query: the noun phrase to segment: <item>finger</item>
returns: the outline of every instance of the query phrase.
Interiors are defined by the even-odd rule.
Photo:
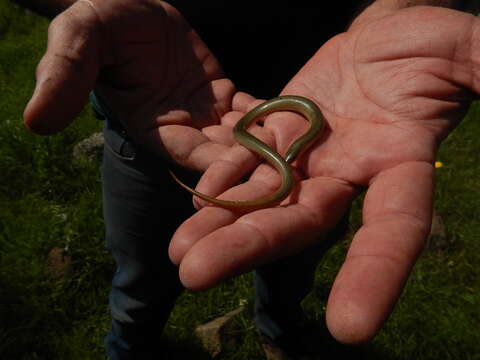
[[[198,185],[196,190],[211,196],[216,196],[224,191],[229,187],[239,182],[241,178],[253,170],[258,163],[258,157],[253,155],[252,151],[239,147],[233,147],[231,151],[220,155],[218,161],[212,164],[202,177]],[[283,155],[288,147],[300,136],[307,131],[308,123],[303,117],[295,113],[282,111],[277,113],[270,114],[264,121],[264,126],[251,126],[248,131],[252,134]],[[204,200],[196,199],[195,203],[198,208],[206,204]],[[258,102],[254,101],[244,105],[248,108]]]
[[[205,134],[198,130],[189,126],[173,125],[167,125],[151,130],[150,135],[144,136],[145,144],[156,144],[150,147],[160,156],[165,156],[179,165],[192,170],[203,171],[209,167],[212,163],[218,159],[219,155],[230,150],[230,146],[211,141]]]
[[[170,247],[170,255],[173,262],[178,265],[187,251],[192,247],[194,243],[203,237],[223,226],[229,225],[238,219],[239,215],[233,211],[214,206],[207,206],[190,218],[186,220],[176,233]],[[248,182],[229,189],[229,190],[217,197],[221,199],[243,201],[248,201],[257,199],[272,193],[279,186],[281,181],[279,176],[272,167],[265,165],[261,165],[257,169],[253,177]]]
[[[254,107],[262,102],[264,102],[264,100],[257,99],[249,94],[244,92],[237,92],[233,98],[232,101],[232,110],[237,111],[245,113],[252,109]]]
[[[222,116],[221,121],[221,125],[214,125],[205,127],[201,130],[207,137],[213,141],[227,145],[232,146],[237,143],[233,133],[233,128],[236,124],[245,114],[245,113],[237,111],[231,111]]]
[[[210,139],[211,141],[229,146],[229,147],[233,146],[236,142],[231,127],[220,125],[213,125],[202,129],[202,133]]]
[[[328,328],[335,338],[344,343],[361,343],[370,340],[378,331],[390,313],[399,296],[417,257],[422,249],[430,228],[433,194],[433,183],[434,171],[431,164],[422,162],[410,162],[395,167],[380,174],[370,186],[364,202],[363,225],[354,237],[344,263],[335,281],[329,298],[326,317]]]
[[[193,290],[207,289],[222,280],[251,269],[268,261],[298,252],[314,242],[326,231],[334,226],[345,212],[355,192],[350,185],[330,179],[318,178],[301,181],[292,204],[274,208],[259,210],[236,219],[232,216],[226,215],[225,210],[211,207],[203,209],[179,227],[172,240],[170,248],[170,254],[175,262],[180,264],[180,276],[184,285]],[[249,188],[248,183],[237,188]]]
[[[296,113],[282,111],[284,112],[277,112],[272,114],[265,120],[264,127],[272,133],[276,141],[277,147],[277,151],[284,156],[291,144],[301,136],[307,132],[310,126],[304,117]],[[308,154],[309,150],[306,150],[302,155]],[[298,161],[294,164],[299,165]],[[323,139],[324,135],[325,134],[321,134]]]
[[[94,86],[100,64],[101,37],[98,31],[98,20],[93,9],[88,2],[82,0],[77,2],[63,13],[53,20],[49,28],[47,51],[38,65],[36,75],[37,81],[35,90],[24,112],[25,125],[32,131],[39,134],[50,134],[60,131],[70,124],[87,102],[89,93]]]
[[[230,131],[233,139],[233,134],[232,130],[237,123],[245,114],[244,112],[234,110],[224,115],[221,119],[221,125],[219,126],[222,126]]]
[[[225,151],[216,153],[216,161],[212,163],[202,176],[196,188],[197,191],[215,197],[222,193],[227,189],[239,183],[245,176],[253,171],[257,167],[261,160],[258,156],[251,151],[241,145],[237,144]],[[253,126],[249,128],[249,132],[256,137],[261,140],[272,148],[275,148],[275,141],[270,132],[258,126]],[[194,202],[198,209],[207,204],[205,201],[195,197]]]
[[[143,143],[155,152],[161,156],[166,156],[181,166],[194,170],[200,171],[204,171],[217,161],[228,161],[232,158],[242,161],[243,164],[245,159],[253,163],[248,169],[241,169],[251,171],[258,163],[257,159],[251,152],[244,148],[239,146],[234,146],[236,141],[233,135],[232,128],[235,124],[244,114],[235,110],[226,114],[222,118],[222,125],[214,125],[205,127],[200,131],[193,127],[178,125],[165,125],[153,128],[144,136]],[[265,141],[272,143],[268,138],[267,133],[257,126],[253,126],[249,131]],[[221,189],[213,196],[216,196],[230,186],[221,187]],[[227,183],[231,186],[238,180],[238,177]],[[207,188],[199,191],[212,191]],[[246,174],[243,170],[241,175]]]

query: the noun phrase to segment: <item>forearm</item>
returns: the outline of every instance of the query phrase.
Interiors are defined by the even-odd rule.
[[[53,18],[73,4],[77,0],[12,0],[22,6],[31,10],[41,15],[51,19]]]
[[[377,0],[365,1],[362,8],[363,9],[355,19],[351,22],[350,28],[356,27],[364,23],[369,22],[382,17],[397,10],[409,7],[422,5],[425,6],[439,6],[462,10],[465,10],[466,6],[467,0]]]

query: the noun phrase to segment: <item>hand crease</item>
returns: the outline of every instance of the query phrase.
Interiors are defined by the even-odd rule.
[[[418,227],[425,235],[428,235],[430,228],[430,222],[426,221],[419,216],[415,214],[405,211],[392,210],[392,211],[383,212],[382,214],[369,218],[367,222],[365,222],[364,226],[368,226],[374,222],[385,221],[389,221],[393,218],[397,218],[399,217],[405,219],[407,223],[412,224],[413,220],[414,225]]]
[[[304,204],[300,203],[297,203],[293,205],[289,207],[290,208],[288,209],[298,213],[302,212],[301,213],[303,217],[308,216],[313,227],[321,229],[319,227],[322,222],[322,216],[321,212],[317,211],[314,209]]]
[[[195,152],[200,151],[204,146],[209,145],[210,141],[207,139],[203,139],[205,140],[201,143],[192,148],[190,152],[182,157],[184,159],[182,160],[193,161],[191,162],[195,161],[191,158],[194,156]]]
[[[358,254],[350,255],[347,253],[345,260],[351,260],[359,258],[372,258],[376,259],[381,258],[388,260],[393,263],[395,267],[402,263],[403,257],[397,257],[392,255],[382,254],[377,254],[373,253],[369,254]]]
[[[264,253],[269,253],[271,249],[275,249],[275,245],[271,241],[258,227],[254,225],[250,222],[246,222],[244,217],[242,217],[237,220],[237,224],[243,226],[247,228],[252,232],[258,235],[259,239],[255,241],[259,241],[263,243],[267,248],[266,252]]]

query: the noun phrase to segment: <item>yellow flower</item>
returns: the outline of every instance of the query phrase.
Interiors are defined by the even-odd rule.
[[[435,164],[435,168],[439,168],[443,166],[443,163],[439,161],[436,161]]]

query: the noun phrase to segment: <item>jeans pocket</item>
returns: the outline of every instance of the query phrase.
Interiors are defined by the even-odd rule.
[[[135,148],[133,143],[129,138],[120,122],[115,118],[114,114],[107,105],[98,92],[92,91],[90,94],[90,102],[97,118],[101,120],[105,121],[103,131],[106,149],[111,151],[114,155],[122,160],[135,160],[136,154]]]
[[[103,131],[105,142],[105,146],[106,150],[110,150],[115,156],[122,160],[136,160],[137,152],[133,143],[128,137],[125,133],[119,131],[111,126],[107,118],[105,123]]]

